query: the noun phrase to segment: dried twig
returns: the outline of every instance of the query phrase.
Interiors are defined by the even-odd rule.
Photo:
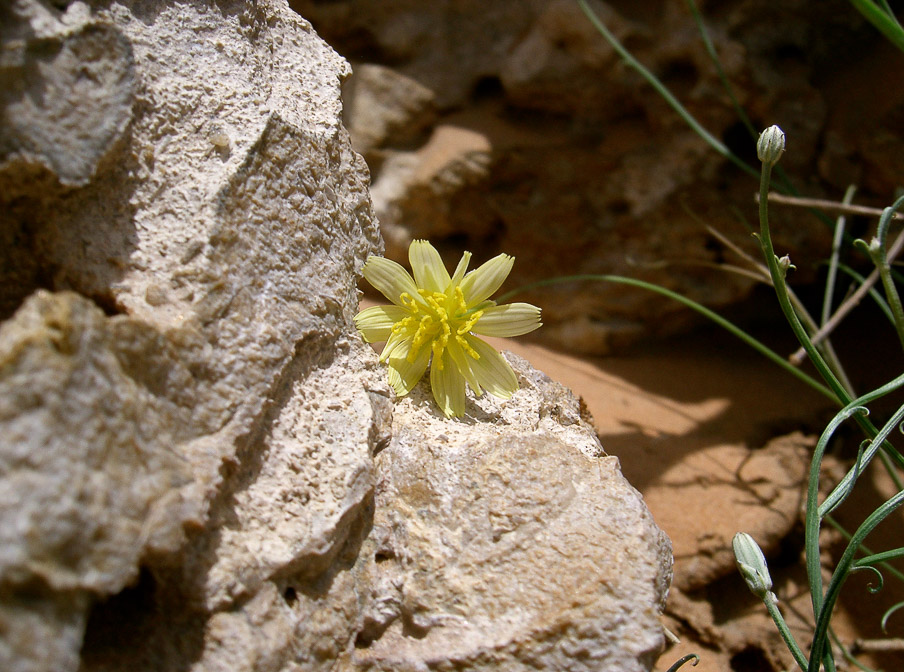
[[[863,298],[879,279],[879,270],[874,270],[848,299],[841,304],[832,316],[812,337],[812,343],[817,344],[827,338],[849,312],[860,303]],[[904,247],[904,231],[895,240],[889,251],[888,257],[890,261],[894,260]],[[799,365],[807,355],[801,347],[800,349],[791,355],[789,359],[794,364]]]
[[[852,652],[856,653],[863,652],[885,652],[904,651],[904,638],[888,638],[884,639],[858,639],[854,641],[852,648]]]
[[[865,206],[846,204],[836,201],[790,196],[771,191],[768,195],[769,202],[800,207],[814,208],[846,214],[872,216],[880,217],[884,210]],[[894,219],[900,219],[904,218],[901,213],[895,213]],[[759,195],[757,194],[754,199],[759,203]]]

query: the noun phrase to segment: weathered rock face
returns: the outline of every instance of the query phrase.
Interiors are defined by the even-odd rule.
[[[0,670],[319,670],[432,664],[418,637],[427,630],[478,669],[495,659],[509,669],[527,669],[538,659],[565,669],[586,669],[586,660],[609,661],[609,669],[649,669],[661,642],[658,620],[670,573],[669,544],[580,416],[571,395],[522,363],[516,363],[525,389],[504,405],[480,399],[467,422],[447,422],[434,413],[425,388],[395,405],[374,354],[351,327],[358,299],[355,281],[366,257],[383,249],[367,188],[368,171],[342,126],[339,87],[349,66],[281,1],[198,3],[54,3],[20,0],[2,11],[0,158],[0,504]],[[466,559],[458,578],[440,564],[442,552]],[[481,632],[445,627],[456,613],[472,619]],[[413,491],[426,473],[425,486],[436,491],[423,506]],[[386,652],[397,645],[411,648],[401,660]],[[553,561],[562,568],[559,579],[544,571]],[[468,479],[445,479],[450,465]],[[550,494],[548,477],[562,486]]]
[[[522,388],[506,405],[485,398],[473,402],[468,422],[448,423],[432,405],[423,386],[395,406],[392,441],[376,458],[378,475],[373,532],[365,542],[357,571],[370,591],[357,648],[343,670],[467,669],[472,670],[647,670],[653,665],[664,642],[657,623],[671,576],[671,544],[655,525],[640,496],[622,477],[616,458],[605,456],[593,431],[582,419],[572,394],[509,353]]]
[[[757,181],[713,152],[606,43],[573,0],[448,3],[291,0],[293,4],[340,53],[368,64],[368,76],[352,85],[356,98],[373,101],[366,114],[352,112],[347,121],[374,174],[374,205],[387,239],[387,255],[402,260],[410,238],[429,237],[441,250],[446,239],[451,260],[462,245],[490,256],[502,250],[518,257],[511,286],[556,276],[615,273],[650,280],[712,307],[722,307],[748,295],[752,281],[713,266],[740,260],[705,227],[710,225],[756,257],[760,256],[738,213],[755,229]],[[788,150],[781,163],[799,191],[811,196],[839,198],[850,182],[861,184],[858,198],[887,206],[904,168],[904,147],[897,130],[904,105],[901,88],[874,106],[871,91],[886,89],[887,58],[899,58],[845,1],[770,3],[759,0],[734,0],[720,3],[698,3],[727,79],[758,130],[777,122],[788,134]],[[758,171],[754,142],[738,118],[684,0],[655,0],[651,2],[589,2],[613,34],[662,80],[705,127]],[[666,333],[687,324],[690,313],[674,303],[640,290],[598,282],[551,286],[523,296],[544,308],[545,328],[534,337],[585,352],[602,353],[643,335]],[[777,249],[790,253],[798,267],[793,280],[806,281],[829,247],[829,228],[800,210],[774,208],[772,220]]]
[[[372,457],[386,399],[365,390],[377,377],[364,366],[373,357],[349,328],[358,298],[353,279],[367,255],[382,249],[367,190],[367,171],[340,124],[339,82],[349,67],[281,2],[172,5],[152,2],[98,7],[73,2],[62,12],[47,3],[15,3],[4,23],[5,76],[16,85],[3,89],[5,110],[0,177],[4,267],[10,269],[0,290],[6,318],[2,343],[2,522],[4,547],[0,570],[5,622],[41,621],[46,637],[25,637],[15,628],[0,650],[3,669],[75,669],[90,602],[135,582],[143,565],[149,570],[138,591],[164,585],[150,602],[178,610],[187,637],[202,642],[203,627],[217,611],[244,613],[242,606],[279,572],[322,572],[345,543],[371,493]],[[96,627],[83,654],[87,668],[105,665],[103,629]],[[264,454],[293,455],[295,481],[261,458]],[[270,530],[267,553],[248,540],[249,529]],[[160,614],[150,609],[148,632],[160,630]],[[328,636],[341,640],[353,629],[353,620]],[[49,654],[46,640],[61,642]]]

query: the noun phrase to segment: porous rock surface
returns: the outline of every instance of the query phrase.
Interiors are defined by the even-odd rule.
[[[658,619],[670,577],[670,548],[640,499],[600,447],[569,393],[518,361],[523,390],[505,404],[479,399],[461,423],[440,419],[424,385],[395,405],[374,354],[351,327],[358,297],[355,281],[367,256],[383,249],[368,190],[368,171],[342,126],[339,87],[350,68],[281,0],[170,3],[161,1],[68,3],[16,0],[2,10],[0,172],[0,668],[11,672],[133,670],[323,670],[399,666],[478,669],[494,659],[502,669],[529,669],[544,660],[561,669],[649,670],[662,642]],[[423,635],[449,644],[450,658],[423,649]],[[454,571],[439,561],[451,552],[463,559]]]
[[[651,281],[716,309],[747,297],[754,282],[717,266],[741,261],[730,245],[762,258],[748,231],[756,228],[757,163],[754,143],[721,82],[722,73],[757,131],[777,123],[787,133],[787,150],[780,164],[801,194],[839,200],[850,183],[859,185],[858,201],[883,206],[890,204],[904,168],[904,146],[898,130],[904,109],[904,86],[877,102],[871,91],[889,89],[887,62],[899,56],[845,0],[772,2],[748,0],[697,3],[706,32],[721,65],[719,73],[686,0],[587,1],[593,11],[645,67],[655,74],[704,128],[751,167],[754,175],[742,171],[705,143],[609,45],[573,0],[516,0],[447,2],[346,0],[290,0],[339,53],[372,69],[349,89],[374,102],[365,115],[350,109],[349,125],[373,172],[375,208],[386,236],[387,255],[402,260],[411,238],[428,237],[454,263],[462,245],[490,256],[501,250],[517,257],[512,286],[553,277],[580,274],[620,274]],[[691,310],[643,290],[599,281],[536,288],[522,298],[544,306],[545,328],[530,337],[585,353],[607,353],[641,337],[672,333],[693,323]],[[797,267],[791,282],[806,282],[830,248],[829,226],[796,208],[774,207],[770,218],[778,254],[789,254]],[[732,242],[728,245],[707,230],[710,226]]]
[[[571,393],[508,352],[522,389],[504,405],[486,397],[473,401],[464,422],[448,423],[432,404],[424,384],[395,406],[392,440],[375,460],[378,474],[372,535],[365,541],[359,571],[371,591],[358,646],[343,670],[471,669],[476,670],[650,670],[664,641],[657,624],[671,576],[671,546],[666,536],[657,528],[640,496],[621,475],[617,458],[605,456],[591,427],[585,422]]]

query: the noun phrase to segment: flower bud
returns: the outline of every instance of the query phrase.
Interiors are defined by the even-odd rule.
[[[738,568],[752,593],[765,600],[772,589],[772,582],[763,552],[755,541],[748,533],[737,533],[733,539],[732,544]]]
[[[773,167],[780,159],[785,149],[785,134],[778,126],[774,125],[766,129],[761,133],[757,142],[757,154],[760,161]]]

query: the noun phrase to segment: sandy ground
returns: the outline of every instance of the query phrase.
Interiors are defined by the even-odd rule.
[[[687,652],[702,656],[694,672],[755,671],[789,668],[793,663],[760,603],[747,591],[735,569],[729,543],[736,531],[748,531],[764,546],[787,620],[804,648],[810,639],[812,616],[802,561],[801,523],[810,453],[823,426],[834,415],[834,403],[784,372],[732,336],[717,329],[703,329],[689,336],[636,347],[629,352],[606,358],[581,358],[511,339],[498,339],[494,345],[515,352],[581,397],[592,415],[605,451],[619,458],[626,478],[641,491],[656,520],[672,539],[675,559],[675,575],[664,622],[681,640],[664,653],[657,668],[663,670]],[[893,582],[880,600],[866,592],[864,583],[847,589],[848,603],[836,612],[835,629],[849,645],[856,637],[885,638],[877,622],[885,608],[904,598],[900,584]],[[865,660],[886,670],[904,669],[904,652]],[[883,549],[900,545],[900,517],[896,532],[875,544]],[[856,505],[847,511],[852,527],[863,519]],[[893,492],[886,483],[875,487],[889,497]],[[859,509],[880,500],[866,496]],[[899,620],[896,636],[904,634]],[[835,473],[844,473],[836,462]],[[839,669],[848,669],[842,659]]]

